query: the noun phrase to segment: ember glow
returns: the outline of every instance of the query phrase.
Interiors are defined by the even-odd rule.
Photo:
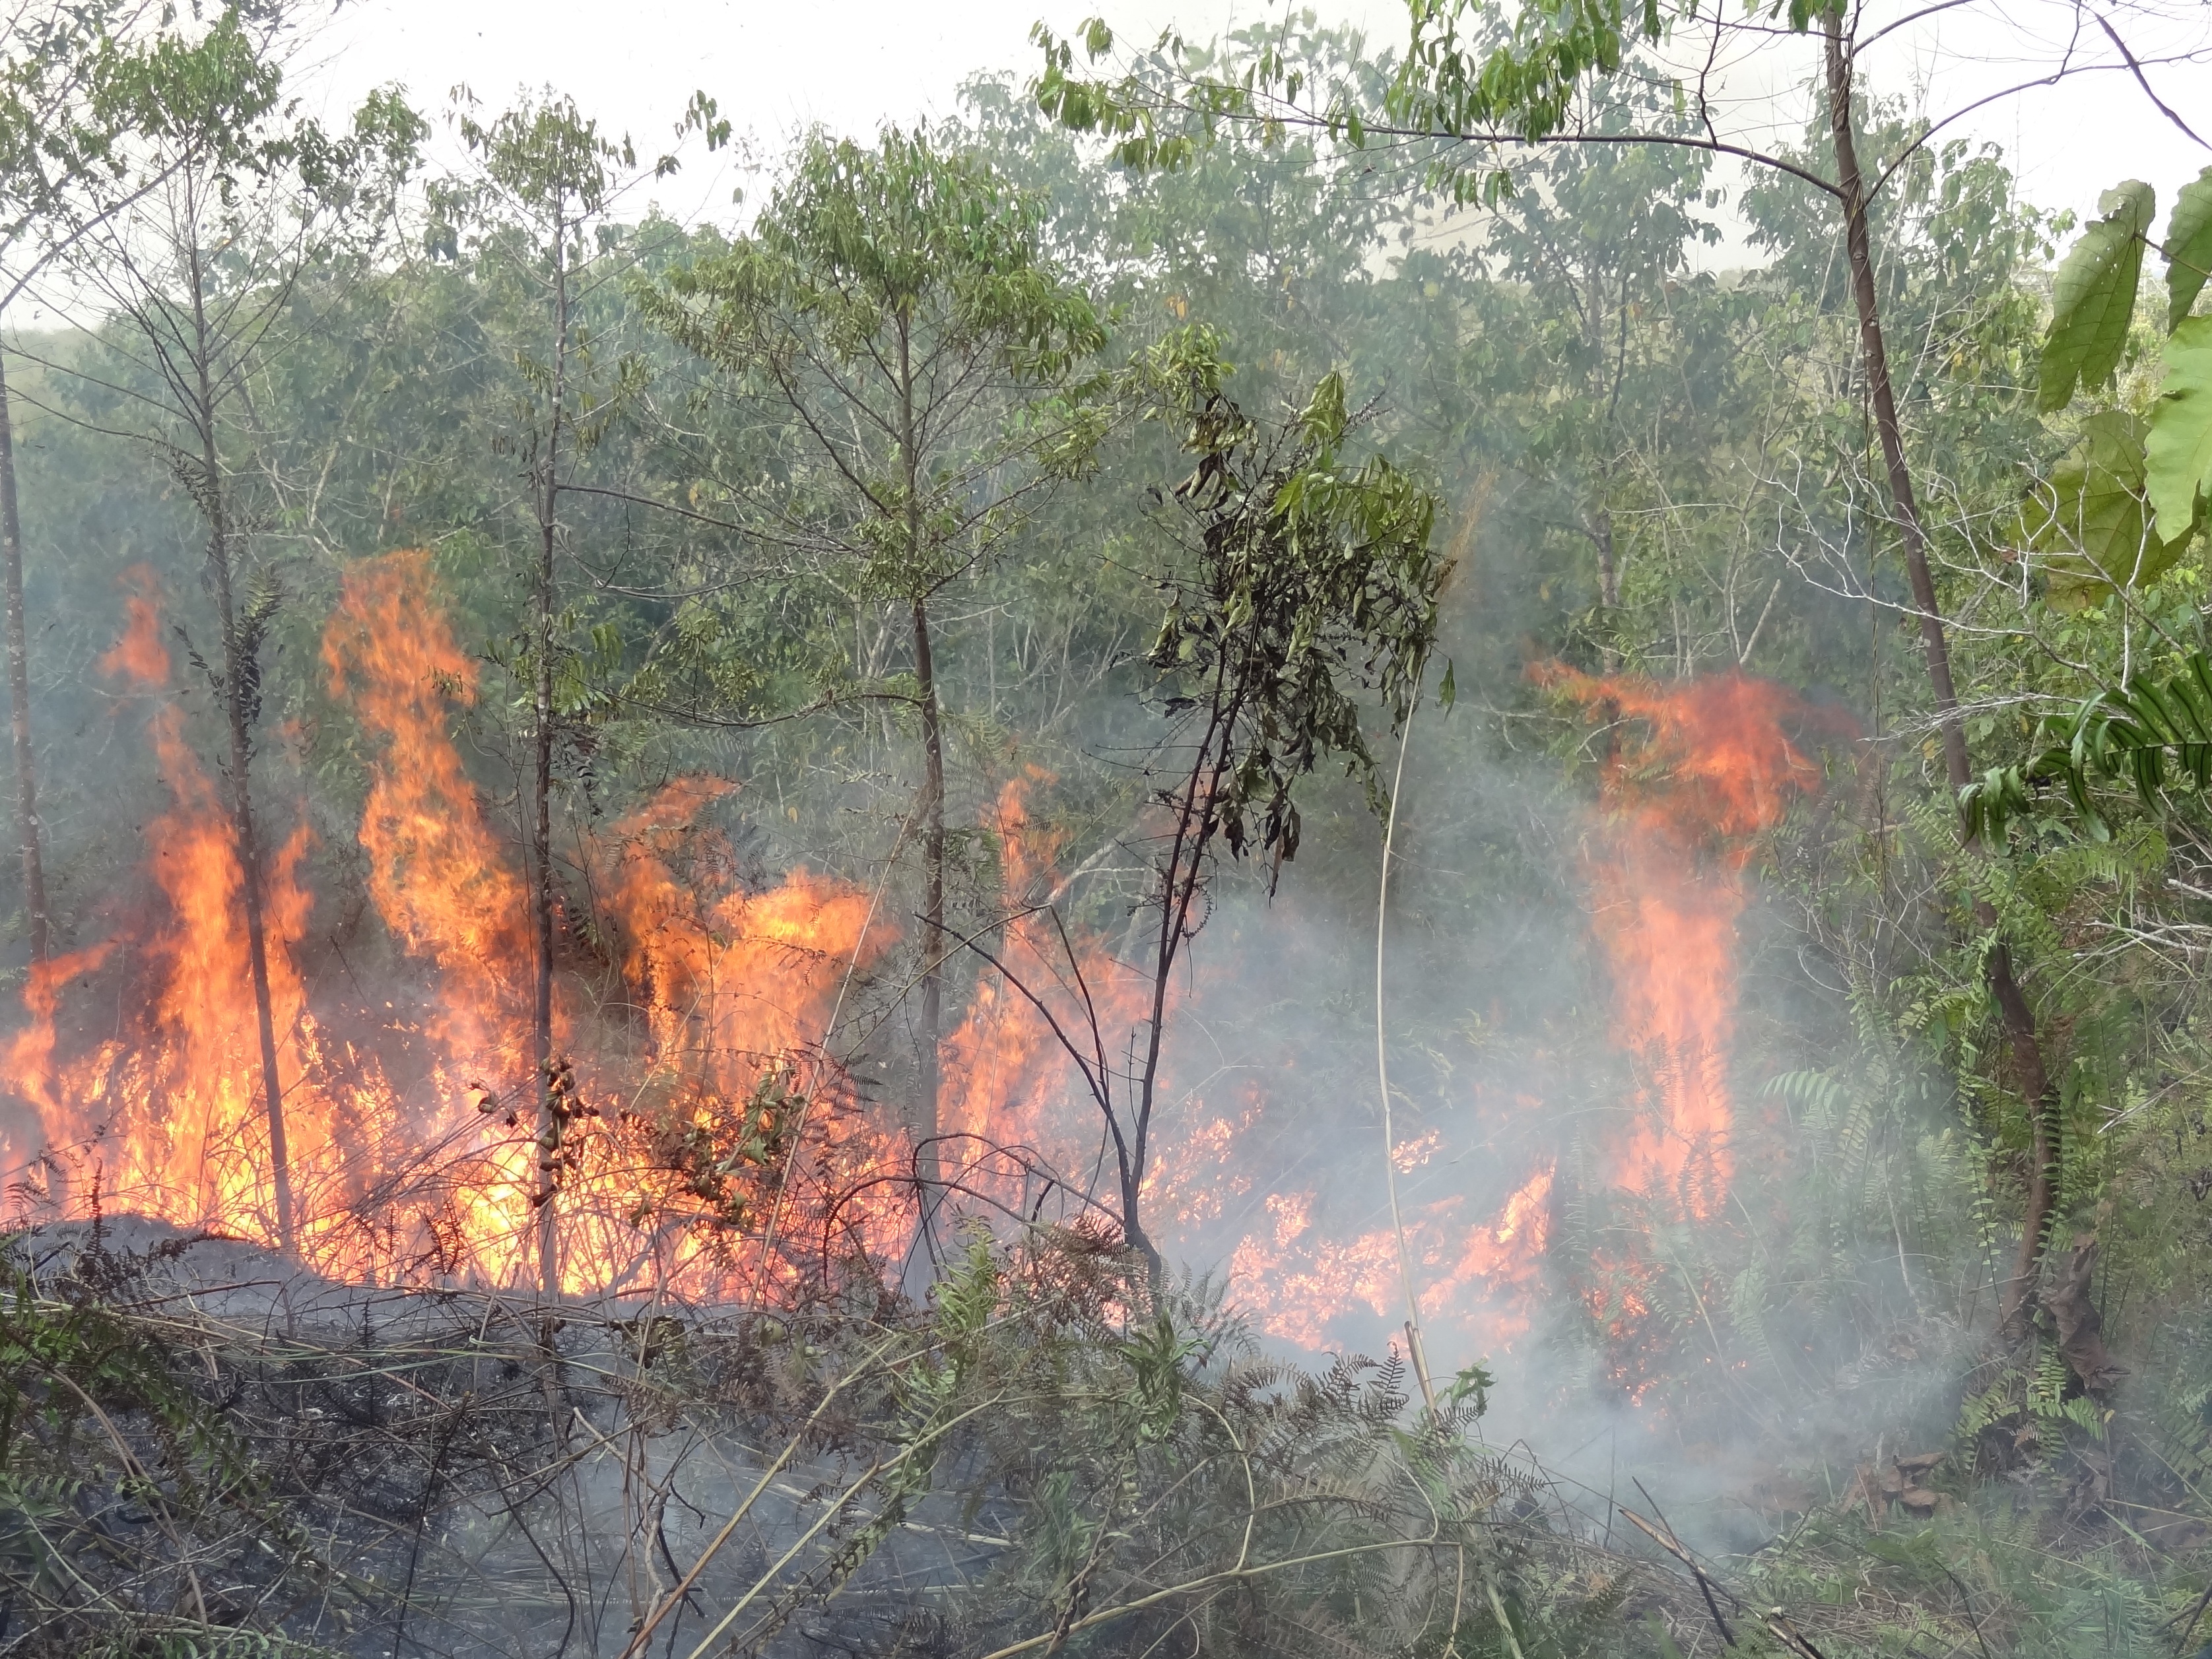
[[[555,1041],[574,1081],[571,1125],[556,1147],[540,1144],[527,1046],[529,952],[525,874],[454,741],[478,698],[477,669],[436,602],[425,554],[398,552],[354,567],[322,636],[326,687],[350,718],[365,788],[349,862],[382,930],[347,956],[308,879],[316,846],[279,782],[260,784],[273,838],[265,877],[274,1013],[302,1255],[323,1272],[386,1282],[528,1283],[535,1171],[553,1160],[563,1288],[581,1293],[663,1286],[696,1297],[789,1295],[833,1256],[894,1266],[915,1244],[916,1147],[890,1102],[868,1101],[824,1047],[855,979],[890,963],[902,931],[869,891],[802,869],[750,889],[714,819],[737,783],[685,778],[577,841],[574,865],[598,911],[588,929],[565,917]],[[123,596],[124,627],[101,665],[159,770],[169,805],[148,831],[143,893],[111,936],[44,966],[24,987],[22,1022],[0,1053],[11,1090],[38,1113],[43,1144],[8,1148],[40,1214],[137,1211],[182,1226],[273,1239],[273,1186],[227,785],[193,752],[156,584],[140,572]],[[1735,938],[1753,846],[1818,774],[1784,734],[1787,695],[1739,676],[1666,687],[1553,672],[1551,684],[1631,724],[1602,779],[1602,826],[1588,867],[1595,938],[1613,979],[1620,1032],[1645,1081],[1632,1127],[1601,1149],[1616,1185],[1694,1221],[1714,1216],[1733,1172],[1727,1069],[1736,1005]],[[1046,1019],[1114,1044],[1146,1017],[1146,983],[1058,909],[1065,837],[1035,815],[1050,775],[1028,769],[1005,784],[991,812],[1006,915],[943,1053],[938,1167],[962,1208],[983,1216],[1082,1215],[1102,1141],[1089,1086]],[[1259,1153],[1310,1108],[1289,1076],[1169,1085],[1143,1194],[1163,1241],[1224,1263],[1238,1298],[1271,1335],[1317,1348],[1403,1316],[1394,1230],[1379,1209],[1348,1227],[1370,1156],[1342,1190],[1256,1184]],[[1459,1119],[1429,1123],[1395,1148],[1423,1317],[1472,1352],[1512,1344],[1540,1311],[1562,1173],[1553,1154],[1498,1167],[1499,1125],[1540,1123],[1544,1102],[1477,1087]],[[1644,1305],[1634,1260],[1623,1258],[1585,1298],[1600,1323],[1632,1321]],[[1502,1198],[1426,1181],[1464,1159]],[[1175,991],[1177,1008],[1225,993],[1204,973]]]

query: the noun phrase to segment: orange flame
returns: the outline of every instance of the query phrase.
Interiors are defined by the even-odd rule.
[[[1002,940],[988,948],[1006,971],[988,970],[979,979],[966,1017],[942,1046],[941,1130],[975,1147],[1025,1148],[1063,1176],[1077,1172],[1095,1152],[1101,1129],[1097,1109],[1067,1051],[1030,997],[1036,996],[1052,1010],[1061,1032],[1083,1046],[1096,1028],[1110,1045],[1147,1013],[1142,987],[1101,942],[1072,929],[1065,935],[1044,905],[1050,894],[1065,833],[1034,821],[1027,802],[1030,790],[1054,781],[1052,774],[1033,766],[1002,787],[996,805],[1005,902],[1011,917]]]
[[[84,1060],[58,1067],[56,1021],[62,988],[106,958],[113,941],[51,963],[26,988],[27,1025],[9,1046],[7,1069],[15,1092],[39,1106],[50,1146],[88,1147],[102,1186],[115,1202],[188,1225],[231,1219],[266,1232],[271,1176],[262,1111],[258,1032],[244,935],[238,924],[243,878],[233,819],[215,784],[184,738],[181,709],[164,700],[150,719],[155,754],[173,804],[149,831],[151,875],[167,901],[167,919],[138,946],[134,962],[152,981],[145,1014],[150,1042],[106,1044]],[[265,861],[263,896],[271,1001],[288,1095],[314,1032],[291,951],[303,935],[312,899],[298,880],[309,836],[302,825]],[[143,566],[126,575],[126,629],[101,666],[152,691],[165,683],[171,663],[161,640],[158,585]],[[312,1167],[327,1154],[329,1125],[323,1099],[311,1089],[288,1099],[288,1126],[296,1162]]]
[[[556,1026],[578,1079],[556,1209],[567,1287],[586,1292],[655,1281],[690,1295],[800,1295],[808,1250],[895,1259],[913,1238],[913,1149],[823,1049],[849,988],[898,937],[864,892],[803,869],[751,889],[713,822],[732,781],[678,778],[614,825],[577,840],[590,911],[564,921]],[[265,869],[271,981],[305,1255],[329,1273],[527,1280],[538,1102],[524,1042],[530,950],[525,881],[448,730],[477,695],[477,670],[433,597],[428,556],[410,551],[352,568],[322,639],[328,687],[357,720],[368,784],[358,833],[368,896],[401,964],[379,994],[331,973],[312,1000],[300,965],[312,908],[304,827],[285,839]],[[148,727],[171,805],[148,835],[153,902],[143,922],[34,972],[0,1068],[53,1144],[98,1171],[105,1202],[267,1236],[270,1192],[234,830],[219,786],[187,743],[154,578],[135,572],[106,671],[159,694]],[[1784,732],[1796,705],[1778,688],[1735,675],[1671,687],[1552,671],[1549,684],[1638,723],[1603,776],[1604,820],[1588,871],[1626,1042],[1650,1078],[1634,1127],[1607,1148],[1618,1185],[1698,1219],[1715,1214],[1734,1172],[1727,1069],[1737,994],[1735,948],[1753,844],[1818,777]],[[1097,1105],[1036,1003],[1082,1043],[1095,1027],[1113,1052],[1150,1014],[1146,984],[1107,944],[1046,910],[1066,838],[1031,808],[1050,775],[1031,768],[1006,783],[994,806],[1008,918],[941,1057],[943,1166],[965,1194],[1025,1214],[1040,1167],[1079,1190],[1101,1145]],[[1231,1269],[1266,1331],[1318,1347],[1350,1311],[1396,1323],[1404,1308],[1395,1228],[1332,1187],[1255,1193],[1249,1148],[1271,1133],[1269,1100],[1249,1084],[1228,1107],[1168,1088],[1144,1194],[1158,1237],[1197,1240],[1231,1228]],[[1515,1157],[1512,1189],[1494,1208],[1463,1195],[1410,1202],[1403,1215],[1425,1317],[1504,1343],[1528,1327],[1542,1287],[1556,1178],[1549,1158]],[[139,1013],[118,1033],[86,985],[118,976]],[[1443,1124],[1394,1149],[1402,1173],[1444,1152],[1459,1126]],[[1609,1273],[1612,1315],[1642,1317],[1633,1262]]]
[[[331,693],[349,700],[370,752],[360,839],[375,913],[427,984],[371,1007],[312,1008],[296,963],[313,899],[303,881],[304,827],[264,862],[267,938],[295,1186],[305,1201],[301,1252],[322,1270],[362,1277],[425,1271],[509,1282],[525,1275],[536,1163],[534,1085],[513,1087],[522,1054],[520,988],[528,967],[524,888],[447,730],[450,710],[474,699],[476,672],[430,596],[426,557],[402,552],[352,569],[323,640]],[[826,1228],[880,1254],[901,1249],[894,1200],[872,1190],[900,1160],[815,1046],[846,976],[866,967],[890,938],[857,892],[800,872],[764,893],[679,883],[671,861],[700,811],[730,785],[682,779],[584,851],[610,905],[600,931],[619,942],[628,996],[595,1007],[566,973],[556,1026],[562,1044],[582,1046],[557,1212],[565,1282],[572,1291],[614,1287],[647,1265],[673,1287],[706,1294],[793,1286],[794,1250],[828,1250]],[[26,1021],[0,1052],[9,1086],[38,1112],[66,1173],[52,1202],[81,1214],[88,1192],[65,1179],[72,1160],[96,1174],[103,1202],[173,1221],[269,1234],[270,1189],[234,829],[224,802],[186,740],[182,708],[165,697],[149,719],[153,749],[173,803],[147,837],[158,910],[145,928],[46,965],[26,986]],[[128,580],[125,628],[104,667],[159,693],[170,674],[157,584],[142,570]],[[738,1187],[792,1223],[772,1264],[758,1232],[731,1241],[694,1222],[733,1210]],[[71,996],[97,970],[148,985],[122,1032],[95,1037],[97,1008]],[[388,1037],[427,1056],[428,1091],[417,1097],[386,1081],[378,1045]],[[635,1110],[666,1079],[682,1084],[665,1109]],[[325,1030],[329,1020],[374,1039],[368,1050]],[[772,1075],[793,1111],[760,1104]],[[626,1022],[642,1011],[641,1053]],[[674,1244],[659,1219],[683,1216]]]
[[[1671,1202],[1692,1217],[1711,1217],[1725,1196],[1733,1171],[1732,1108],[1726,1077],[1738,998],[1735,956],[1737,923],[1749,899],[1744,872],[1759,836],[1778,824],[1792,796],[1815,790],[1820,771],[1789,739],[1784,725],[1800,709],[1781,687],[1735,673],[1668,686],[1627,676],[1600,680],[1554,666],[1539,676],[1583,705],[1642,723],[1641,735],[1631,727],[1601,782],[1605,815],[1600,851],[1587,864],[1596,905],[1593,926],[1613,973],[1617,1012],[1629,1046],[1653,1071],[1658,1105],[1613,1151],[1615,1179],[1623,1188]]]
[[[434,967],[442,993],[433,1004],[432,1032],[451,1060],[512,1071],[521,1055],[526,991],[519,981],[527,960],[525,889],[488,825],[447,728],[448,703],[472,704],[477,692],[476,669],[428,597],[425,554],[406,550],[368,561],[350,570],[324,636],[322,652],[333,697],[347,697],[365,732],[376,742],[358,840],[368,859],[369,894],[393,936]]]
[[[823,1037],[834,1000],[848,971],[867,966],[896,939],[896,930],[880,923],[871,928],[866,895],[795,869],[778,888],[755,895],[737,889],[713,898],[679,877],[672,862],[703,808],[736,788],[726,779],[686,778],[669,784],[653,801],[618,824],[604,851],[612,905],[625,940],[624,975],[647,1017],[659,1063],[680,1065],[721,1091],[750,1088],[763,1063],[804,1050]]]

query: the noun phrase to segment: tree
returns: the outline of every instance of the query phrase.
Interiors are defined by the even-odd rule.
[[[158,61],[136,44],[148,7],[110,2],[91,6],[47,6],[17,9],[0,25],[0,316],[84,236],[164,180],[161,169],[135,170],[125,141],[149,117],[150,71]],[[22,573],[22,537],[13,422],[3,363],[0,363],[0,604],[3,606],[19,839],[31,960],[43,966],[49,953],[51,928],[38,809]]]
[[[535,303],[538,315],[513,348],[519,383],[512,410],[531,540],[528,616],[508,665],[526,687],[529,766],[522,826],[528,877],[532,965],[529,1056],[536,1106],[536,1178],[531,1200],[538,1284],[548,1299],[561,1290],[556,1204],[573,1087],[554,1050],[554,985],[560,909],[551,824],[558,751],[575,711],[556,690],[574,656],[565,651],[559,559],[566,546],[563,495],[573,493],[572,470],[637,386],[626,365],[618,365],[611,385],[594,384],[596,360],[579,317],[580,290],[605,275],[592,268],[611,209],[639,167],[630,139],[608,137],[566,97],[521,103],[486,123],[464,110],[456,128],[482,170],[478,178],[438,189],[431,239],[455,254],[465,228],[477,258],[521,280]],[[651,168],[655,179],[675,171],[675,160],[664,155]]]
[[[279,348],[301,279],[347,238],[380,231],[399,181],[411,169],[422,124],[395,94],[374,95],[342,134],[299,118],[281,100],[280,51],[292,21],[289,13],[231,8],[196,41],[163,36],[143,54],[131,161],[113,174],[121,185],[70,250],[70,268],[112,311],[99,342],[115,357],[144,422],[131,433],[157,454],[191,497],[207,533],[205,578],[216,606],[219,645],[212,661],[198,657],[223,718],[234,837],[255,1006],[277,1241],[289,1252],[296,1232],[264,914],[264,842],[256,819],[251,772],[262,704],[261,649],[283,596],[275,570],[250,563],[255,524],[240,498],[240,450],[255,441],[247,387],[257,366]]]
[[[1204,896],[1220,852],[1267,860],[1270,887],[1301,845],[1297,785],[1328,762],[1340,760],[1380,806],[1375,763],[1362,726],[1362,696],[1378,698],[1397,726],[1408,717],[1436,640],[1437,601],[1449,564],[1431,547],[1437,500],[1382,454],[1348,455],[1358,425],[1341,376],[1326,375],[1290,420],[1271,427],[1253,420],[1230,396],[1219,336],[1199,324],[1172,333],[1142,354],[1130,378],[1145,418],[1170,433],[1194,469],[1160,499],[1157,584],[1167,602],[1146,660],[1155,678],[1149,695],[1170,724],[1146,772],[1152,816],[1150,943],[1138,967],[1148,1006],[1124,1065],[1116,1066],[1079,962],[1068,962],[1080,1006],[1061,1016],[994,958],[988,958],[1037,1008],[1081,1073],[1114,1148],[1123,1236],[1159,1275],[1162,1258],[1143,1226],[1141,1204],[1175,966],[1205,920]]]
[[[677,271],[644,301],[655,321],[727,375],[743,395],[767,399],[789,421],[788,442],[768,487],[746,482],[716,492],[757,538],[788,560],[818,572],[851,597],[858,629],[886,629],[889,609],[907,632],[922,776],[905,826],[919,843],[923,874],[916,968],[918,1079],[909,1121],[926,1178],[934,1174],[945,960],[956,947],[946,925],[945,719],[934,605],[983,567],[1030,515],[1042,493],[1085,465],[1099,429],[1083,368],[1104,336],[1090,300],[1039,251],[1037,206],[988,166],[923,134],[888,130],[873,149],[817,136],[805,143],[750,234],[723,254]]]

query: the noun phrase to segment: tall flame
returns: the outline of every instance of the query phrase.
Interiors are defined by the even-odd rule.
[[[522,1051],[527,948],[524,887],[489,826],[447,730],[448,705],[473,704],[477,691],[476,664],[460,650],[443,615],[428,599],[425,554],[403,550],[353,567],[325,632],[321,651],[333,697],[346,699],[374,747],[358,840],[368,860],[368,886],[378,912],[396,939],[434,967],[441,993],[430,1006],[431,1032],[453,1060],[512,1071]]]
[[[106,958],[115,941],[53,962],[26,990],[27,1022],[7,1057],[17,1092],[39,1106],[50,1146],[98,1148],[93,1172],[113,1201],[194,1225],[252,1216],[265,1230],[271,1187],[257,1014],[240,915],[244,879],[234,820],[215,783],[185,739],[182,709],[166,694],[153,711],[149,735],[172,805],[148,830],[150,875],[167,900],[167,918],[135,945],[133,971],[145,984],[149,1043],[107,1044],[60,1072],[55,1062],[59,990]],[[313,899],[298,877],[309,836],[302,824],[264,862],[262,881],[270,990],[295,1161],[310,1168],[327,1159],[330,1127],[325,1102],[313,1089],[294,1090],[315,1032],[292,951],[303,935]],[[158,584],[143,567],[126,576],[126,629],[100,667],[148,693],[164,693],[172,665],[161,638]]]
[[[524,886],[447,729],[452,711],[474,700],[476,672],[431,596],[425,556],[400,552],[354,567],[322,642],[330,687],[359,720],[369,783],[359,831],[369,900],[410,968],[382,1003],[312,1007],[297,962],[313,902],[303,879],[304,827],[267,857],[262,875],[294,1187],[307,1197],[301,1252],[324,1270],[365,1277],[423,1270],[509,1281],[525,1274],[536,1160],[536,1080],[524,1077],[520,988],[528,972]],[[798,1190],[866,1248],[896,1251],[891,1205],[857,1195],[899,1160],[817,1047],[841,986],[889,942],[860,893],[799,871],[763,893],[679,881],[671,861],[702,809],[732,786],[719,780],[680,780],[582,851],[607,903],[600,932],[617,942],[623,996],[593,1007],[567,974],[556,1028],[580,1081],[556,1210],[568,1288],[605,1289],[649,1265],[674,1287],[704,1293],[789,1284],[793,1272],[717,1235],[744,1191],[780,1215]],[[258,1033],[246,959],[236,833],[216,785],[191,749],[173,693],[157,584],[142,572],[128,582],[125,629],[102,668],[157,697],[149,735],[172,805],[147,833],[154,905],[143,925],[43,966],[25,987],[26,1020],[0,1053],[9,1087],[36,1111],[64,1175],[50,1198],[81,1214],[96,1180],[103,1205],[269,1237],[272,1179],[259,1101]],[[120,1032],[96,1037],[96,1008],[71,998],[96,972],[118,971],[148,990]],[[386,1038],[422,1057],[422,1086],[402,1088],[386,1076]]]
[[[1061,1038],[1072,1038],[1096,1072],[1095,1030],[1109,1045],[1121,1039],[1148,1012],[1141,985],[1100,941],[1060,924],[1049,904],[1065,833],[1035,820],[1028,802],[1032,790],[1054,781],[1051,774],[1033,766],[1005,784],[994,804],[1007,922],[1003,938],[988,948],[998,964],[980,977],[966,1017],[943,1044],[941,1125],[954,1158],[981,1150],[1020,1147],[1066,1179],[1097,1153],[1102,1126],[1097,1105]],[[1056,1036],[1039,1002],[1060,1027]]]
[[[778,887],[756,894],[738,888],[715,896],[680,876],[674,861],[703,809],[736,788],[726,779],[689,778],[674,781],[617,826],[600,851],[612,909],[622,926],[624,977],[647,1017],[659,1063],[678,1066],[725,1091],[751,1087],[763,1064],[806,1049],[824,1036],[834,1001],[850,970],[871,963],[896,938],[896,929],[870,923],[868,897],[853,888],[796,869]]]
[[[1656,1105],[1612,1151],[1618,1184],[1704,1219],[1717,1211],[1733,1173],[1733,1107],[1726,1080],[1738,1002],[1736,927],[1749,899],[1746,869],[1761,835],[1779,823],[1792,797],[1816,789],[1820,772],[1785,734],[1799,706],[1782,687],[1734,673],[1669,685],[1628,676],[1598,679],[1554,667],[1542,677],[1582,705],[1632,721],[1601,779],[1603,824],[1587,870],[1595,903],[1593,928],[1610,968],[1621,1033],[1652,1076]]]

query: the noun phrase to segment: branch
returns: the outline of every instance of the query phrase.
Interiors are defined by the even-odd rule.
[[[2151,87],[2141,65],[2109,21],[2100,15],[2096,18],[2100,27],[2119,51],[2142,91],[2158,110],[2178,129],[2202,148],[2212,149],[2212,146],[2185,123],[2180,116],[2163,101]]]

